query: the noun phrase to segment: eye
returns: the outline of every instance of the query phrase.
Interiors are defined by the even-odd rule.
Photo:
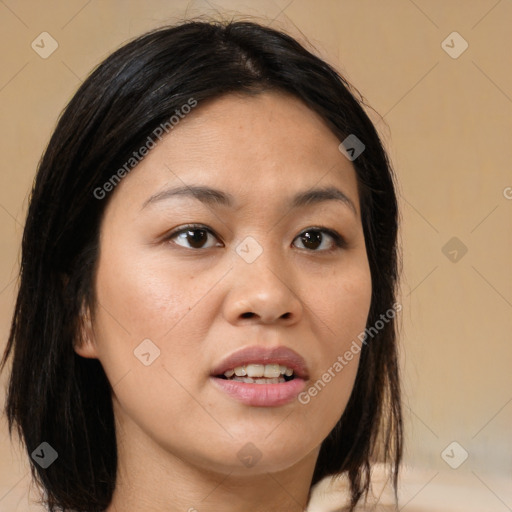
[[[328,252],[347,247],[345,240],[338,232],[326,228],[314,227],[304,231],[295,239],[300,241],[303,247],[298,248],[314,252]],[[206,245],[209,237],[217,238],[212,230],[202,225],[187,225],[173,232],[166,236],[165,241],[171,241],[182,247],[189,249],[206,249],[214,247],[222,247],[223,243],[215,243],[211,246]]]
[[[347,247],[345,240],[338,232],[325,228],[309,228],[301,233],[295,240],[300,240],[305,249],[315,252],[328,252]],[[318,248],[323,246],[323,249],[317,250]],[[325,249],[325,245],[331,246]]]
[[[207,247],[204,246],[207,241],[209,236],[215,236],[211,230],[201,225],[189,225],[173,232],[166,236],[165,241],[169,241],[175,239],[180,241],[175,243],[183,247],[191,249],[201,249],[213,247],[213,246]],[[215,244],[214,246],[222,246],[222,244]],[[187,243],[191,245],[183,245]]]

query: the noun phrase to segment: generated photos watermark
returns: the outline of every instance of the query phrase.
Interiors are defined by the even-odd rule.
[[[155,147],[157,143],[156,139],[161,140],[164,135],[169,133],[186,115],[190,113],[193,108],[197,106],[198,102],[192,96],[188,101],[179,108],[175,112],[168,120],[160,124],[147,138],[146,142],[138,150],[133,152],[131,157],[100,187],[96,187],[93,192],[94,197],[99,200],[104,199],[119,183],[134,167],[138,165],[149,152],[149,151]]]
[[[311,401],[311,398],[317,396],[319,392],[323,390],[330,381],[338,375],[361,350],[361,346],[368,343],[368,337],[374,338],[391,320],[395,318],[396,314],[402,310],[402,305],[396,302],[393,306],[380,316],[373,326],[368,327],[357,336],[357,340],[354,339],[349,349],[345,351],[343,355],[339,355],[334,363],[324,372],[320,378],[307,389],[298,395],[298,400],[301,404],[306,405]]]

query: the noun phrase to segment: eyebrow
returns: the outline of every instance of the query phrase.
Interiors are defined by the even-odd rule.
[[[203,203],[210,206],[221,206],[233,208],[236,203],[234,198],[231,194],[210,187],[199,185],[186,185],[164,190],[155,194],[145,201],[141,209],[143,209],[152,204],[175,197],[192,197],[197,199]],[[298,193],[289,200],[288,205],[291,209],[295,209],[313,204],[317,204],[328,201],[338,201],[348,207],[357,215],[357,210],[352,200],[340,190],[331,186],[311,189]]]

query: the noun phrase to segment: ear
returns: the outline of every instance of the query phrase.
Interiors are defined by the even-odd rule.
[[[79,355],[85,358],[94,358],[98,359],[98,355],[96,346],[96,342],[89,308],[83,306],[81,312],[79,320],[79,335],[74,344],[74,351]]]

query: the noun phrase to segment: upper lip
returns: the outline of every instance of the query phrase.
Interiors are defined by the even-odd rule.
[[[221,375],[225,372],[240,366],[245,366],[249,364],[279,364],[291,368],[296,376],[305,380],[308,379],[308,373],[307,366],[303,357],[293,350],[284,346],[272,347],[264,347],[260,345],[254,345],[238,350],[221,361],[212,371],[213,376]]]

